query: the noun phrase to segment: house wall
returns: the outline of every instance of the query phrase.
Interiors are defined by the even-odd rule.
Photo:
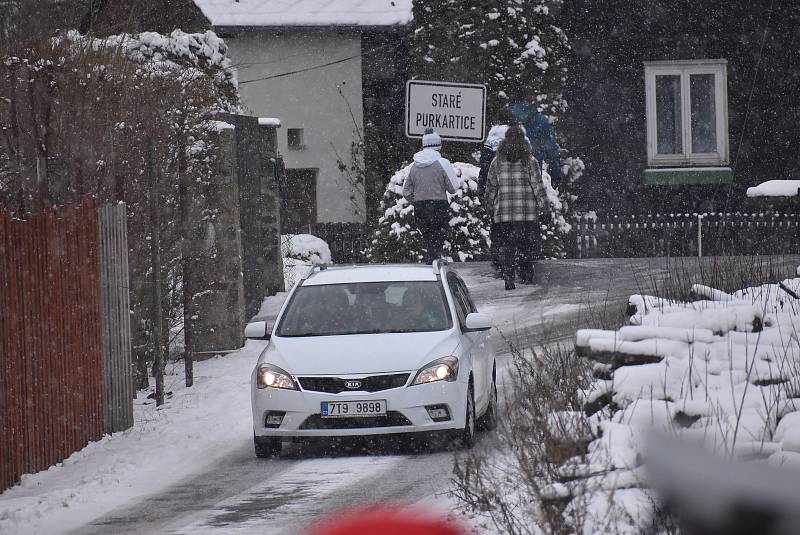
[[[280,117],[282,125],[278,132],[278,147],[287,169],[318,168],[316,194],[317,222],[351,222],[364,220],[364,195],[343,177],[337,165],[337,154],[348,163],[355,129],[363,131],[361,50],[360,33],[330,29],[299,29],[283,30],[259,29],[239,32],[225,36],[230,56],[237,67],[241,95],[247,113],[263,117]],[[304,150],[289,150],[287,143],[287,131],[291,128],[304,128]],[[261,79],[353,57],[338,64],[265,80]]]
[[[561,16],[563,29],[569,37],[573,51],[565,94],[570,108],[556,127],[574,153],[582,157],[587,166],[583,182],[577,190],[581,208],[617,212],[728,211],[747,208],[745,189],[764,180],[800,178],[800,152],[791,148],[800,145],[800,107],[800,55],[791,52],[800,48],[800,12],[793,2],[772,2],[768,0],[737,0],[727,3],[724,9],[710,8],[708,3],[685,0],[565,0]],[[709,186],[645,186],[643,176],[646,163],[646,136],[644,60],[727,59],[730,154],[735,183]]]

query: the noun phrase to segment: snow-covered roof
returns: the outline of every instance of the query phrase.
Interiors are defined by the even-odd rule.
[[[431,266],[419,264],[404,264],[400,265],[371,265],[332,267],[323,270],[317,271],[305,281],[304,286],[347,283],[364,282],[407,281],[435,281],[436,277]]]
[[[757,186],[747,188],[747,197],[793,197],[798,196],[798,190],[800,190],[800,180],[772,180],[760,184]]]
[[[294,26],[308,27],[327,26],[391,26],[408,24],[412,18],[412,0],[221,0],[193,0],[215,27],[271,27]]]
[[[263,117],[259,117],[258,120],[259,126],[264,126],[281,127],[281,120],[278,118]]]
[[[209,125],[214,131],[220,132],[224,130],[235,129],[235,126],[229,123],[223,121],[213,120],[209,121]]]

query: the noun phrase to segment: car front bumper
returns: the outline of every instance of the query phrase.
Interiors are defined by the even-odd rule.
[[[311,391],[293,391],[268,388],[260,389],[251,384],[254,430],[255,436],[287,437],[361,436],[462,429],[465,424],[467,386],[456,380],[455,382],[441,382],[397,388],[375,392],[346,392],[335,394]],[[386,400],[388,417],[322,418],[320,414],[322,401],[367,401]],[[436,422],[432,420],[426,407],[433,405],[446,405],[450,414],[450,420]],[[266,426],[266,416],[272,412],[285,413],[279,427]]]

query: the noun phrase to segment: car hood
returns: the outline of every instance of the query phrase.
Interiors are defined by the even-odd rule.
[[[453,330],[435,332],[374,334],[286,338],[273,337],[259,359],[259,363],[265,362],[279,366],[294,375],[341,375],[382,373],[412,371],[435,359],[453,354],[458,346],[458,339]]]

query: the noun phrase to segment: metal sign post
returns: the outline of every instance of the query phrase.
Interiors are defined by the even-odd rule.
[[[406,90],[406,137],[421,138],[427,128],[433,128],[443,140],[467,142],[480,142],[484,140],[485,131],[486,85],[415,80],[408,80]]]

